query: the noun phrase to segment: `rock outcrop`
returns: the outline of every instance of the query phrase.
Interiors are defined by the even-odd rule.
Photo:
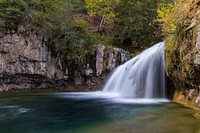
[[[98,76],[102,74],[104,65],[103,59],[104,61],[103,57],[104,59],[104,51],[105,47],[101,45],[97,46],[97,48],[96,53],[97,51],[96,56],[96,75]]]
[[[109,73],[111,71],[118,66],[124,63],[130,59],[130,53],[120,48],[114,48],[106,49],[106,47],[102,45],[98,45],[96,48],[96,50],[95,55],[88,54],[87,53],[85,57],[86,57],[84,64],[85,65],[80,66],[78,63],[76,68],[82,68],[80,69],[76,69],[74,77],[76,86],[77,85],[88,85],[91,90],[101,88],[104,82],[104,81]]]
[[[115,48],[107,50],[105,50],[105,47],[101,45],[98,45],[96,51],[96,76],[98,76],[102,74],[103,72],[112,70],[118,66],[124,63],[130,59],[130,54],[129,52],[124,50],[120,48]]]
[[[197,7],[197,9],[192,9],[192,12],[197,12],[191,16],[191,22],[192,24],[186,29],[186,33],[180,37],[182,38],[178,40],[174,35],[171,35],[171,39],[166,40],[168,45],[166,47],[166,55],[167,53],[166,64],[167,72],[169,77],[173,83],[175,90],[173,100],[180,103],[185,104],[191,107],[195,107],[200,108],[200,11]],[[171,89],[174,87],[171,87],[167,89]],[[169,40],[174,40],[170,42]],[[174,43],[174,45],[170,44]],[[176,41],[178,42],[173,42]]]
[[[52,56],[46,44],[47,44],[45,37],[32,32],[20,33],[14,31],[10,31],[3,34],[0,40],[0,90],[22,89],[41,88],[55,87],[57,82],[60,80],[66,80],[67,74],[63,73],[62,68],[60,55]]]
[[[9,31],[0,35],[0,91],[16,90],[23,89],[49,88],[62,88],[67,87],[67,83],[78,85],[83,85],[90,86],[90,89],[97,88],[102,84],[106,74],[105,73],[113,69],[126,61],[130,58],[130,54],[126,51],[119,48],[114,48],[107,50],[105,46],[101,45],[98,45],[94,54],[89,51],[84,55],[77,61],[71,60],[66,63],[58,50],[50,45],[45,37],[41,35],[34,32],[23,32],[21,33],[13,31]]]

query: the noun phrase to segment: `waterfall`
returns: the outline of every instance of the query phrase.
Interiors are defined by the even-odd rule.
[[[165,83],[164,56],[164,42],[163,42],[156,44],[130,60],[124,64],[118,67],[113,73],[105,85],[103,89],[103,92],[110,93],[116,93],[123,97],[138,98],[164,98],[165,96]]]

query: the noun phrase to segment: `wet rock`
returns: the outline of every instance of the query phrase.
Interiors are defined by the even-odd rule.
[[[199,105],[200,108],[200,93],[195,100],[195,103]]]
[[[54,86],[50,88],[61,89],[63,88],[63,86],[67,86],[67,81],[63,79],[59,80],[57,80]]]
[[[130,58],[130,53],[129,52],[122,49],[121,50],[121,62],[122,64],[129,60],[131,57]]]
[[[190,89],[188,92],[186,89],[187,94],[186,92],[187,96],[188,101],[189,100],[193,100],[192,99],[195,94],[195,89]]]
[[[50,84],[44,83],[41,84],[41,85],[36,88],[41,89],[50,88],[52,87],[48,85]]]
[[[2,44],[1,46],[0,44],[0,53],[5,53],[5,54],[9,52],[9,49],[7,45]]]
[[[0,91],[4,91],[17,90],[28,90],[34,87],[32,86],[34,85],[28,84],[5,84],[0,86]]]
[[[75,85],[81,85],[85,82],[84,81],[83,77],[82,77],[80,72],[76,71],[75,73],[74,80]]]
[[[184,91],[184,92],[180,90],[176,90],[174,94],[173,101],[180,103],[181,103],[188,106],[188,107],[192,107],[193,109],[193,107],[198,108],[200,108],[200,92],[198,92],[194,89],[192,89],[188,91]]]

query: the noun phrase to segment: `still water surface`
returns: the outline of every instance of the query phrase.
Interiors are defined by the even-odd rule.
[[[0,94],[0,133],[200,133],[200,119],[193,118],[193,114],[199,111],[187,108],[164,99],[151,100],[145,99],[120,99],[115,96],[106,95],[98,92],[88,93],[67,93],[59,92],[57,93],[6,93]]]

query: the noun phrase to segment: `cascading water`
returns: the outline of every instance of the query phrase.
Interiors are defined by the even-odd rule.
[[[108,81],[104,87],[103,92],[116,93],[123,97],[142,98],[164,98],[165,96],[165,80],[164,59],[164,44],[165,43],[161,42],[144,51],[140,54],[124,64],[118,67],[111,76]]]

